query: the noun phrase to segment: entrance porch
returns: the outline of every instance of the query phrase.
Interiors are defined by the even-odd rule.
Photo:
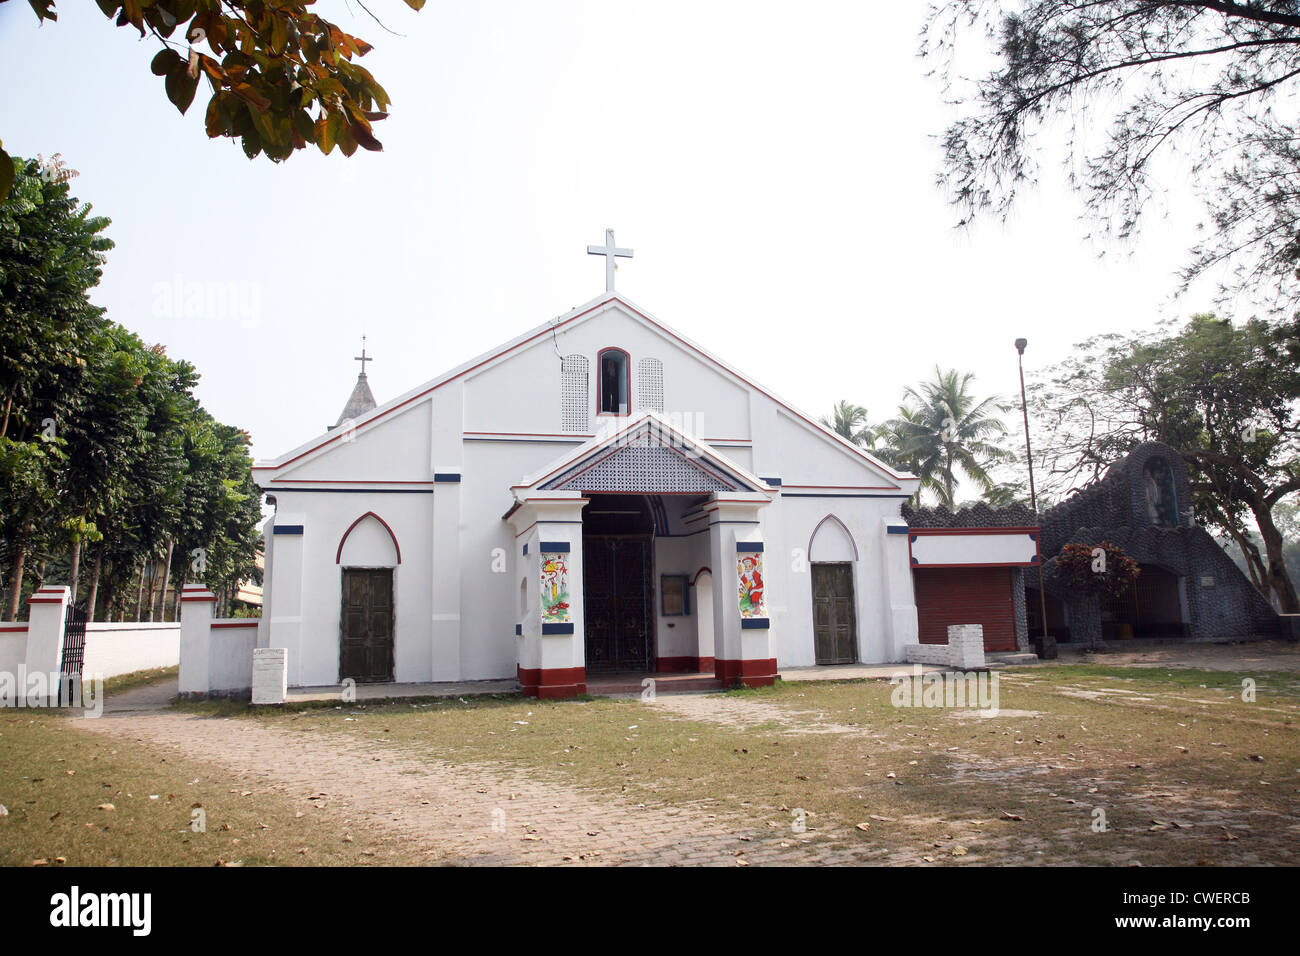
[[[649,412],[613,436],[592,441],[513,489],[517,504],[505,516],[516,529],[519,620],[515,627],[519,681],[525,693],[542,698],[574,696],[601,686],[639,692],[646,677],[675,686],[709,689],[736,684],[764,686],[774,682],[776,669],[763,568],[762,514],[776,490]]]

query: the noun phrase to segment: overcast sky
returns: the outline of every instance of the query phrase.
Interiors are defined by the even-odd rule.
[[[400,37],[384,32],[357,7],[326,0],[319,9],[376,46],[364,61],[392,97],[391,117],[375,127],[386,151],[322,157],[313,147],[280,164],[247,160],[236,142],[208,140],[202,129],[207,85],[181,118],[148,68],[158,44],[112,26],[92,4],[62,0],[58,22],[39,26],[26,3],[0,4],[0,135],[11,155],[61,154],[80,174],[73,191],[114,221],[108,233],[116,243],[94,298],[112,318],[199,367],[199,395],[212,414],[252,433],[256,458],[276,457],[333,424],[352,390],[361,333],[368,335],[370,382],[380,403],[604,291],[603,260],[584,254],[611,227],[636,258],[621,262],[617,287],[632,300],[808,412],[824,414],[839,397],[868,406],[874,420],[892,414],[904,386],[927,376],[935,364],[975,372],[980,393],[1017,391],[1015,337],[1029,338],[1028,367],[1051,364],[1089,334],[1149,327],[1159,318],[1208,308],[1208,298],[1170,299],[1199,208],[1179,199],[1122,254],[1101,259],[1077,218],[1081,207],[1049,165],[1050,183],[1024,196],[1012,219],[961,232],[935,181],[940,158],[935,140],[951,114],[915,52],[925,5],[842,2],[504,2],[431,0],[419,15],[395,1],[370,5]],[[165,291],[181,283],[229,290],[227,314],[191,315]]]

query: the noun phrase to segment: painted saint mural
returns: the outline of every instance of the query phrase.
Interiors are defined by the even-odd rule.
[[[762,574],[762,552],[743,552],[738,555],[737,564],[739,607],[742,618],[763,618],[767,616],[764,598],[764,586]]]
[[[1163,527],[1174,527],[1178,525],[1177,505],[1173,471],[1163,459],[1158,457],[1150,459],[1145,465],[1143,471],[1147,515],[1152,524]]]
[[[540,555],[541,563],[541,598],[543,623],[563,623],[570,621],[570,609],[568,589],[568,578],[567,555],[560,553],[544,554]]]

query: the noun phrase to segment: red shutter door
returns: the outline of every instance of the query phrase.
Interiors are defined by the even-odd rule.
[[[959,624],[979,624],[983,626],[985,651],[1013,651],[1017,649],[1012,585],[1013,573],[1009,568],[973,568],[952,568],[914,569],[913,573],[921,643],[947,644],[947,626]]]

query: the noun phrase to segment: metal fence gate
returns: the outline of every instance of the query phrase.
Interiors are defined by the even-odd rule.
[[[59,700],[60,705],[66,706],[81,700],[81,684],[84,661],[87,613],[76,605],[69,605],[65,619],[62,656],[60,671]]]

